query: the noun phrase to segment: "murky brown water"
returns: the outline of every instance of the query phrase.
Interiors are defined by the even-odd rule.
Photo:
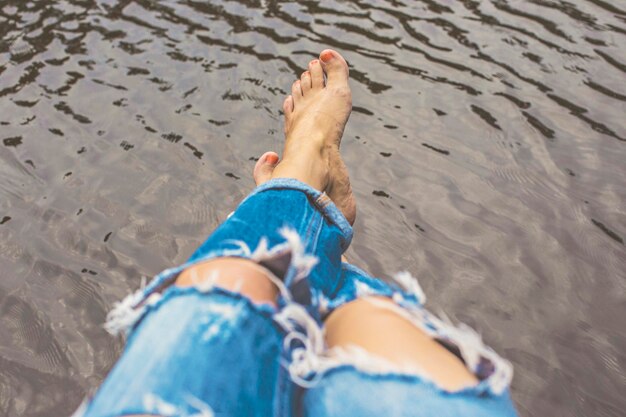
[[[121,1],[115,0],[1,1],[0,6],[0,339],[0,414],[4,416],[60,416],[70,414],[91,387],[97,386],[122,350],[122,341],[108,336],[101,326],[111,304],[139,285],[141,278],[183,261],[253,186],[251,171],[255,158],[267,150],[280,150],[282,141],[280,105],[294,77],[324,46],[339,49],[350,61],[355,107],[342,144],[360,207],[350,259],[378,275],[406,268],[419,276],[434,308],[478,328],[488,342],[515,363],[514,398],[523,416],[620,416],[626,408],[625,342],[626,232],[626,4],[621,0],[441,0],[285,2],[269,1]]]

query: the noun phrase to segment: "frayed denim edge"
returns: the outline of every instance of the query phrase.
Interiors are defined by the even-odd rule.
[[[187,404],[197,410],[197,412],[187,413],[182,410],[177,406],[167,402],[152,393],[146,393],[143,398],[143,407],[140,409],[133,408],[101,416],[104,417],[122,417],[140,415],[152,415],[162,417],[215,417],[215,413],[211,407],[203,401],[189,394],[186,399]],[[89,400],[85,400],[71,417],[83,417],[88,408]]]
[[[237,240],[231,242],[237,249],[220,250],[209,253],[201,258],[174,268],[167,269],[159,274],[146,286],[142,283],[141,288],[130,294],[121,301],[115,304],[108,314],[104,326],[107,331],[114,335],[124,332],[128,333],[144,316],[149,308],[159,302],[166,292],[175,286],[175,280],[182,271],[195,265],[214,259],[226,257],[237,257],[259,263],[269,260],[287,251],[291,253],[290,267],[295,271],[294,282],[306,278],[318,261],[317,257],[306,254],[300,237],[295,230],[288,228],[283,228],[279,231],[286,241],[269,248],[267,238],[262,238],[253,252],[245,242]],[[278,287],[282,300],[287,304],[292,303],[290,293],[283,282],[268,270],[268,278]],[[213,277],[209,277],[203,281],[199,280],[191,287],[196,288],[202,292],[207,292],[215,287]]]
[[[309,388],[315,386],[324,375],[337,367],[350,366],[366,374],[383,375],[411,376],[423,381],[427,381],[441,392],[451,393],[466,393],[499,395],[506,391],[510,385],[513,373],[512,365],[483,343],[480,335],[468,326],[462,324],[455,326],[447,320],[440,318],[423,308],[424,294],[417,280],[406,271],[395,275],[394,279],[398,285],[397,289],[388,286],[386,292],[376,288],[368,288],[364,281],[361,286],[356,285],[356,293],[334,308],[359,298],[363,298],[381,308],[391,309],[433,338],[448,342],[457,347],[468,369],[479,378],[480,382],[473,386],[454,391],[450,391],[438,386],[421,369],[398,365],[356,346],[327,349],[324,342],[323,329],[304,311],[300,311],[297,305],[282,311],[275,316],[275,320],[282,324],[287,334],[284,348],[291,353],[291,361],[287,366],[293,381],[302,387]],[[383,296],[391,299],[396,304],[391,306],[374,297]],[[485,362],[491,368],[488,376],[480,378]],[[293,340],[299,341],[299,346],[289,350]]]
[[[489,387],[486,381],[482,381],[476,385],[459,389],[453,391],[447,390],[435,384],[430,378],[422,376],[416,373],[398,372],[388,370],[385,372],[370,372],[362,370],[358,366],[351,364],[342,364],[325,371],[324,376],[331,376],[335,374],[347,371],[353,371],[358,373],[361,377],[373,380],[391,380],[412,383],[417,383],[435,391],[440,394],[444,395],[459,396],[477,396],[488,395],[492,397],[499,397],[508,395],[509,391],[508,388],[495,394]]]

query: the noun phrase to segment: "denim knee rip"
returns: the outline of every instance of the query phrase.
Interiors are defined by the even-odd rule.
[[[324,341],[321,318],[347,302],[369,296],[385,296],[395,301],[399,313],[431,336],[455,348],[471,370],[482,380],[479,386],[471,389],[495,394],[505,389],[511,378],[510,366],[482,344],[479,337],[468,328],[457,328],[422,309],[425,299],[417,281],[407,274],[396,275],[397,286],[371,277],[352,265],[341,264],[340,256],[349,246],[352,236],[351,226],[326,195],[296,180],[278,178],[259,186],[241,203],[233,215],[215,230],[184,265],[164,271],[115,306],[107,317],[106,329],[113,334],[124,332],[129,336],[126,351],[92,400],[85,403],[74,416],[105,417],[139,414],[204,417],[221,414],[224,406],[236,411],[245,405],[250,405],[246,413],[234,412],[224,415],[291,416],[288,409],[302,391],[295,384],[305,387],[321,386],[325,376],[338,375],[345,367],[362,372],[358,375],[370,378],[392,378],[397,375],[428,382],[419,369],[404,369],[359,349],[327,350]],[[192,286],[181,287],[174,285],[179,274],[187,268],[219,257],[236,257],[253,261],[268,271],[267,275],[279,288],[278,307],[254,304],[238,292],[221,289],[212,278],[199,280]],[[183,360],[172,359],[181,344],[205,349],[204,330],[230,334],[220,340],[210,337],[209,355],[185,356]],[[277,383],[272,406],[278,414],[268,413],[268,405],[255,396],[265,389],[271,379]],[[232,381],[232,371],[242,367],[242,358],[247,358],[251,372],[245,372],[245,380]],[[208,375],[199,386],[180,382],[190,375],[200,378]],[[209,329],[215,322],[231,323],[231,329]],[[167,375],[156,386],[153,370],[156,363],[158,375]],[[237,308],[236,322],[227,320],[233,312],[228,307]],[[227,374],[225,378],[214,378],[214,372]]]
[[[194,315],[193,324],[203,328],[196,345],[222,343],[225,332],[241,334],[249,329],[244,323],[252,317],[255,323],[262,322],[266,327],[275,328],[277,334],[282,335],[281,328],[272,319],[277,310],[272,306],[265,304],[256,304],[241,294],[217,287],[182,287],[174,285],[165,291],[157,301],[152,303],[144,310],[143,315],[132,328],[128,328],[128,347],[138,342],[145,344],[145,326],[152,318],[152,329],[147,332],[155,335],[154,323],[158,322],[157,334],[170,334],[173,329],[172,323],[166,324],[160,320],[172,310],[166,310],[173,305],[185,303],[184,309],[190,308],[194,301],[189,296],[202,297],[203,314]],[[117,417],[145,414],[166,417],[212,417],[219,414],[219,408],[214,410],[214,403],[203,401],[199,395],[195,395],[182,386],[173,390],[181,394],[175,401],[160,390],[153,390],[148,383],[145,390],[141,389],[131,405],[126,404],[120,409],[109,413],[107,408],[96,406],[96,416]],[[155,378],[171,378],[178,381],[174,376],[178,368],[186,373],[202,372],[203,366],[195,367],[197,362],[185,360],[179,366],[162,369],[150,377]],[[96,396],[89,394],[82,406],[76,411],[73,417],[91,416],[91,405]],[[256,332],[256,336],[250,336],[254,341],[270,336],[268,332]],[[166,356],[175,356],[178,345],[170,346]],[[249,340],[240,342],[244,348],[251,345]],[[223,372],[228,372],[230,365],[219,363],[224,367]],[[154,354],[157,360],[164,358],[163,354]],[[235,359],[241,358],[235,353],[231,353]],[[148,356],[152,356],[153,352],[144,351]],[[113,381],[120,382],[120,377],[115,377]],[[163,338],[171,340],[171,334]],[[138,380],[143,383],[143,377],[139,376]],[[178,323],[183,329],[188,326]],[[121,403],[129,402],[124,398]],[[156,340],[159,345],[162,340]],[[263,359],[259,354],[259,361]],[[212,370],[219,369],[214,366]]]
[[[479,381],[477,385],[451,392],[500,395],[508,389],[513,375],[512,365],[484,344],[479,334],[465,324],[453,325],[449,320],[438,317],[423,307],[426,298],[416,278],[407,272],[400,272],[393,277],[394,285],[371,277],[352,265],[344,264],[344,270],[353,275],[352,279],[344,281],[336,297],[328,298],[318,292],[320,307],[326,317],[339,306],[358,299],[366,300],[379,308],[391,310],[408,321],[456,355]],[[304,388],[312,388],[329,372],[342,368],[350,367],[369,375],[391,375],[415,377],[424,382],[432,385],[442,392],[449,392],[438,385],[418,367],[399,365],[357,346],[326,348],[324,340],[324,329],[297,305],[291,305],[279,312],[275,318],[287,331],[284,348],[291,351],[291,362],[287,365],[293,381]],[[376,297],[382,296],[391,299],[395,304],[384,303]],[[293,347],[293,341],[298,341],[297,346]]]
[[[282,329],[281,324],[275,320],[277,312],[285,308],[291,311],[296,303],[293,299],[290,287],[304,281],[318,261],[317,257],[306,253],[299,234],[291,228],[282,228],[279,232],[284,241],[270,248],[266,239],[262,237],[254,251],[244,242],[233,240],[232,244],[236,249],[226,251],[222,250],[207,254],[200,259],[164,271],[157,275],[147,286],[143,282],[141,288],[114,305],[108,315],[104,327],[113,335],[126,333],[130,345],[135,330],[143,320],[177,298],[192,294],[210,297],[219,295],[231,298],[232,304],[210,304],[211,310],[227,319],[236,319],[240,308],[245,308],[261,318],[272,321],[277,329]],[[208,276],[192,276],[193,285],[184,287],[175,285],[177,277],[186,269],[203,262],[224,257],[233,257],[254,261],[266,271],[266,275],[279,289],[278,308],[265,304],[256,304],[240,293],[223,289],[216,285],[217,272]],[[175,416],[212,417],[214,413],[210,405],[191,395],[185,395],[181,403],[175,404],[152,392],[148,392],[138,401],[143,404],[141,409],[129,410],[128,415],[151,413],[168,417]],[[92,399],[90,395],[74,414],[74,417],[86,415]],[[238,324],[229,321],[230,325],[234,327]],[[305,311],[306,316],[310,317],[309,313]]]
[[[265,239],[261,239],[257,247],[252,251],[244,242],[232,241],[236,249],[211,253],[201,259],[161,272],[151,283],[128,296],[114,307],[107,317],[106,329],[114,334],[121,332],[132,333],[133,328],[152,311],[156,310],[173,298],[185,294],[222,294],[241,301],[258,314],[274,322],[284,332],[283,347],[284,356],[281,363],[294,383],[305,388],[313,388],[329,373],[350,367],[365,375],[402,376],[413,377],[436,386],[419,368],[398,365],[356,346],[327,349],[320,320],[312,316],[305,306],[294,301],[289,286],[305,281],[309,273],[318,261],[317,257],[306,254],[298,233],[289,229],[281,229],[285,241],[270,248]],[[512,377],[511,365],[482,343],[480,336],[464,324],[456,327],[424,309],[425,296],[416,279],[406,272],[394,275],[395,285],[373,278],[352,265],[342,264],[343,273],[335,293],[330,296],[312,287],[313,302],[323,315],[327,315],[340,306],[360,298],[365,299],[381,308],[391,309],[427,334],[457,353],[469,369],[480,380],[479,385],[462,390],[463,392],[500,394],[506,390]],[[278,309],[268,305],[254,305],[244,295],[222,289],[215,285],[215,276],[197,280],[194,286],[181,287],[174,285],[177,277],[185,269],[202,262],[224,256],[237,257],[254,261],[266,269],[267,275],[280,291]],[[149,391],[141,399],[143,406],[141,413],[154,413],[165,416],[179,416],[209,417],[214,415],[210,405],[190,395],[175,404]],[[394,301],[395,305],[390,307],[388,303],[381,304],[376,296],[384,296]],[[287,274],[293,277],[288,287],[284,281]],[[229,315],[228,311],[220,310],[220,314]],[[80,416],[82,411],[78,410],[75,416]]]
[[[280,233],[286,241],[269,249],[266,238],[262,238],[253,252],[244,241],[233,240],[231,243],[238,248],[211,253],[198,260],[165,270],[156,276],[147,286],[143,282],[141,288],[126,297],[120,302],[116,303],[108,315],[104,326],[107,331],[113,335],[123,332],[127,333],[153,308],[161,302],[164,296],[180,274],[185,270],[201,263],[220,258],[229,257],[239,258],[254,261],[266,270],[266,275],[279,290],[280,296],[280,304],[287,305],[293,302],[291,292],[284,281],[290,274],[288,286],[293,286],[305,278],[318,261],[317,257],[305,254],[301,240],[297,232],[288,228],[281,228]],[[194,284],[191,288],[203,293],[211,292],[214,288],[218,272],[216,270],[211,276],[199,278],[195,274],[192,268]]]
[[[182,271],[197,264],[222,257],[237,257],[254,261],[267,270],[267,277],[278,287],[280,295],[279,312],[267,305],[256,306],[259,310],[273,315],[273,320],[285,331],[284,348],[291,356],[289,363],[283,363],[295,383],[305,388],[313,386],[327,372],[340,367],[351,366],[362,372],[373,374],[393,374],[415,376],[426,381],[431,381],[419,368],[401,366],[356,346],[326,349],[321,321],[315,319],[304,306],[293,301],[290,290],[283,281],[288,270],[293,271],[291,285],[303,280],[318,261],[316,257],[305,253],[298,232],[284,227],[280,232],[286,241],[269,249],[266,239],[262,239],[253,251],[243,241],[232,241],[237,249],[208,254],[202,259],[163,271],[149,285],[144,286],[115,305],[107,317],[105,327],[112,335],[123,331],[127,333],[151,310],[160,304]],[[508,388],[513,375],[512,366],[482,342],[480,335],[464,323],[456,326],[423,308],[426,298],[416,278],[406,271],[393,275],[394,285],[372,277],[353,265],[343,263],[343,268],[350,276],[349,280],[343,275],[337,292],[330,298],[315,288],[311,289],[322,317],[327,316],[338,307],[359,298],[365,299],[380,308],[391,309],[457,355],[480,382],[472,390],[478,393],[486,392],[498,395]],[[213,291],[231,292],[215,287],[215,276],[198,279],[193,287],[175,289],[205,293]],[[375,296],[387,297],[394,301],[395,307],[378,301]]]
[[[105,327],[111,334],[126,333],[128,337],[125,352],[95,394],[76,415],[108,417],[146,413],[146,408],[175,404],[187,414],[196,415],[200,410],[192,407],[186,397],[189,385],[172,386],[166,396],[146,386],[143,382],[154,382],[154,375],[142,364],[148,360],[150,366],[160,362],[159,374],[173,374],[177,369],[202,378],[197,366],[171,367],[172,357],[178,356],[178,347],[169,342],[181,337],[181,324],[170,319],[180,313],[188,315],[191,310],[188,305],[180,305],[190,299],[200,318],[204,313],[195,307],[208,305],[202,299],[219,300],[229,296],[228,304],[241,302],[249,307],[240,314],[256,322],[266,333],[241,333],[245,343],[229,339],[228,345],[211,347],[212,357],[218,357],[224,349],[239,350],[244,345],[261,355],[268,352],[266,345],[262,353],[259,344],[271,345],[278,349],[273,355],[261,357],[253,362],[269,366],[268,372],[259,368],[259,378],[280,368],[278,383],[289,382],[289,374],[280,364],[284,354],[280,348],[285,334],[273,317],[282,308],[299,302],[309,315],[319,317],[311,286],[330,294],[335,288],[341,268],[340,255],[350,245],[353,229],[326,195],[294,179],[276,179],[259,186],[239,204],[235,212],[214,231],[183,265],[163,271],[147,285],[143,281],[140,288],[115,305],[107,317]],[[239,293],[222,289],[210,278],[184,288],[174,285],[179,274],[185,269],[203,262],[222,257],[236,257],[253,261],[268,271],[267,275],[279,289],[278,306],[256,305]],[[232,409],[241,408],[242,400],[223,396],[218,385],[215,391],[196,396],[211,405],[218,414],[223,406]],[[228,390],[265,390],[266,382],[254,383],[250,380],[240,388],[235,384]],[[185,343],[195,338],[203,346],[203,335],[196,332],[185,338]],[[265,408],[254,406],[254,416],[267,416]],[[224,363],[212,363],[212,369],[224,372]],[[288,396],[281,395],[279,409],[287,406]],[[132,386],[135,399],[129,392],[113,388]],[[232,329],[236,333],[245,330],[236,323]],[[141,405],[144,394],[151,394],[146,403]],[[145,354],[136,355],[142,347],[147,349]],[[223,357],[232,360],[232,350]],[[214,311],[208,315],[220,320]],[[141,375],[133,374],[136,369],[142,370]],[[173,316],[167,313],[180,308]],[[117,413],[122,407],[129,412]],[[243,396],[247,401],[255,396]],[[196,363],[190,357],[187,363]],[[145,387],[137,390],[137,384]]]

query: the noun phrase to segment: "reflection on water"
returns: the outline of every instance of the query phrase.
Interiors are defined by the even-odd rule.
[[[489,343],[515,363],[514,398],[523,415],[617,416],[626,408],[624,306],[626,215],[626,123],[626,4],[607,0],[387,0],[282,2],[278,1],[106,0],[24,1],[0,1],[0,321],[0,415],[46,416],[70,414],[86,393],[104,377],[123,347],[122,341],[108,336],[100,326],[111,304],[161,269],[181,262],[253,186],[251,172],[255,158],[266,150],[280,150],[282,142],[280,104],[296,74],[326,45],[340,50],[350,61],[355,107],[342,144],[361,209],[349,258],[383,276],[405,267],[421,278],[432,306],[478,328]]]

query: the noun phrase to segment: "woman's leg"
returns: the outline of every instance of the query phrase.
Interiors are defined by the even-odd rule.
[[[325,345],[312,344],[293,355],[294,363],[291,367],[292,377],[306,388],[300,400],[302,414],[307,417],[336,417],[348,415],[401,417],[452,416],[476,417],[517,416],[508,389],[512,375],[511,365],[483,343],[477,333],[465,326],[455,326],[427,311],[423,306],[424,296],[415,279],[407,274],[400,274],[390,283],[374,278],[352,265],[344,263],[338,290],[324,303],[327,308],[324,329],[308,329],[307,336],[312,341],[324,336]]]
[[[268,305],[275,306],[278,298],[278,290],[276,286],[271,280],[271,273],[256,263],[248,260],[237,258],[219,258],[196,264],[184,270],[177,278],[175,285],[182,288],[210,284],[225,291],[240,294],[256,305]],[[164,400],[159,404],[160,399],[148,397],[148,401],[143,401],[145,407],[155,412],[162,412],[173,411],[175,407],[177,413],[184,410],[179,404],[169,403]],[[215,410],[201,399],[197,404],[195,416],[203,417],[212,417]],[[219,356],[221,352],[211,349],[197,350],[194,356],[207,355]],[[152,417],[157,414],[135,414],[131,417]],[[216,378],[212,383],[236,383],[236,381],[220,381]],[[223,304],[213,304],[213,307],[224,308]],[[171,355],[176,355],[177,351],[172,351]],[[188,352],[179,352],[186,356]],[[228,357],[219,359],[224,360],[228,361]],[[206,316],[202,319],[206,320],[210,317]],[[254,372],[253,368],[248,371]],[[263,358],[259,357],[259,362]],[[225,362],[222,366],[227,366]]]
[[[395,304],[387,298],[377,297],[359,299],[340,307],[331,314],[325,323],[326,337],[328,348],[357,346],[374,355],[385,359],[401,367],[408,367],[422,370],[425,376],[446,390],[453,391],[476,385],[478,381],[459,358],[406,318],[394,311]],[[372,300],[378,301],[372,304]]]
[[[511,375],[511,367],[481,342],[479,337],[471,330],[452,326],[424,310],[420,303],[421,290],[411,294],[368,276],[357,268],[349,266],[332,292],[330,286],[320,287],[312,280],[313,287],[319,289],[323,308],[332,310],[325,323],[326,350],[320,350],[319,335],[311,338],[307,346],[296,351],[290,369],[295,380],[310,389],[304,393],[304,414],[318,417],[354,415],[365,416],[370,415],[409,416],[423,415],[458,416],[515,415],[507,390]],[[323,182],[310,184],[323,187],[352,224],[356,211],[348,175],[339,154],[339,143],[349,108],[345,99],[350,97],[347,65],[340,55],[332,51],[325,51],[320,57],[328,75],[328,85],[323,89],[323,78],[316,70],[318,61],[312,61],[311,66],[292,87],[292,95],[285,100],[285,132],[293,137],[306,137],[317,121],[331,127],[327,120],[337,113],[341,122],[334,128],[323,131],[321,154],[325,163],[316,166],[331,169],[318,171],[312,176]],[[306,156],[318,154],[298,151],[292,161],[284,161],[276,167],[263,167],[255,177],[260,179],[284,175],[294,166],[311,166]],[[415,289],[418,283],[411,278],[405,286]],[[319,141],[313,135],[311,143],[317,150]],[[291,151],[288,140],[284,156],[289,156]],[[355,372],[341,376],[342,371],[350,368]],[[316,170],[307,168],[299,175]],[[310,181],[305,177],[296,177],[304,181]]]
[[[337,285],[341,264],[340,256],[350,243],[352,230],[349,223],[330,200],[328,194],[338,198],[345,213],[354,218],[355,210],[348,184],[335,181],[335,171],[346,170],[338,156],[339,140],[351,108],[345,61],[334,51],[323,51],[321,59],[310,62],[308,74],[292,87],[292,95],[285,100],[284,107],[288,124],[286,145],[282,161],[270,170],[269,174],[257,176],[263,183],[243,201],[231,217],[217,228],[183,266],[162,272],[146,287],[129,296],[110,313],[107,324],[109,331],[128,331],[127,346],[122,356],[94,397],[81,411],[87,417],[112,417],[134,415],[180,415],[269,416],[289,405],[289,388],[283,381],[280,363],[284,335],[281,326],[288,319],[283,315],[279,324],[275,319],[283,307],[299,302],[313,311],[319,292],[331,293]],[[328,81],[327,88],[323,83],[325,70]]]
[[[267,270],[256,263],[248,260],[237,258],[218,258],[189,267],[180,274],[176,281],[176,285],[182,287],[192,287],[196,285],[205,283],[212,278],[214,286],[230,291],[242,294],[256,304],[265,304],[276,306],[278,288],[272,283]]]
[[[207,240],[185,265],[163,272],[145,288],[130,296],[114,309],[109,316],[107,326],[112,331],[129,331],[126,350],[85,411],[87,417],[114,417],[128,415],[191,415],[209,407],[219,416],[271,416],[277,407],[285,407],[288,400],[280,364],[284,333],[276,317],[284,306],[298,301],[309,307],[317,298],[309,291],[309,284],[330,293],[337,284],[341,264],[340,257],[351,237],[351,227],[324,195],[300,182],[282,179],[270,181],[257,188]]]

